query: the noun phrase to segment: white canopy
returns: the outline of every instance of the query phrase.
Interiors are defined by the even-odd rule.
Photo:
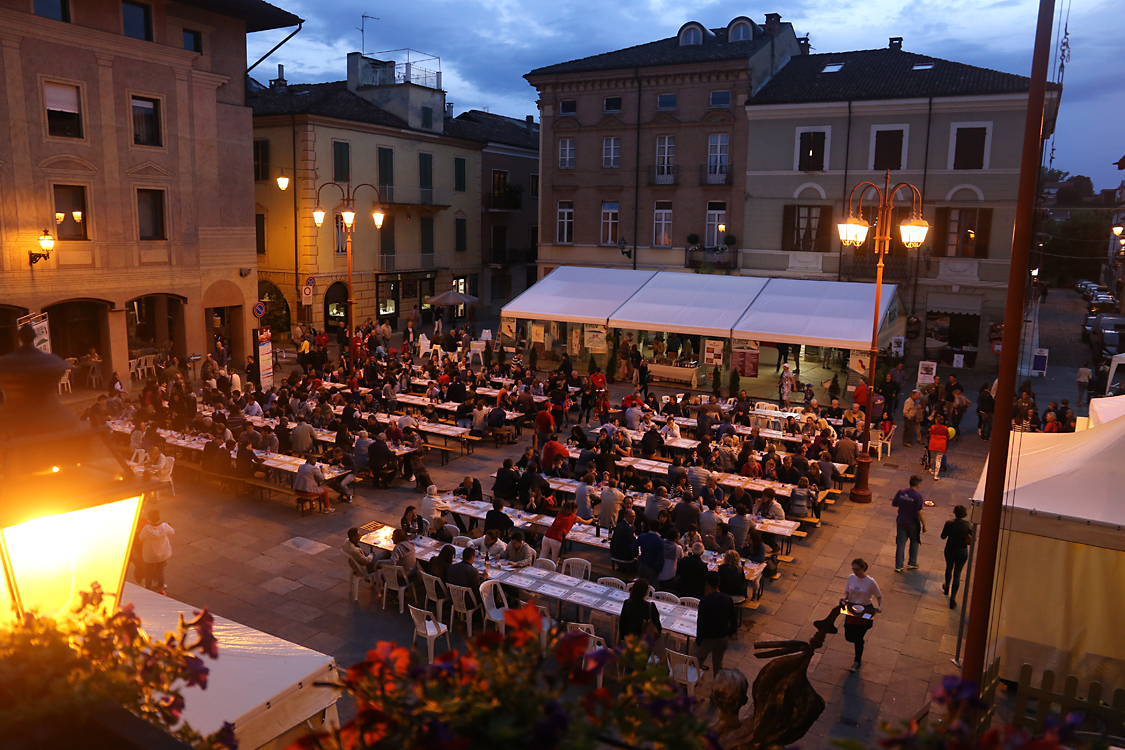
[[[1125,396],[1117,396],[1090,399],[1089,412],[1090,423],[1091,427],[1104,424],[1125,415]]]
[[[769,281],[761,278],[688,273],[661,272],[656,274],[638,291],[612,314],[609,320],[609,326],[618,328],[656,330],[686,334],[728,338],[731,329]]]
[[[233,723],[240,747],[250,750],[259,748],[329,707],[334,721],[338,690],[313,684],[333,681],[336,667],[333,658],[215,615],[214,634],[219,643],[219,659],[203,658],[210,671],[207,690],[192,687],[184,690],[185,708],[183,720],[205,735],[220,730],[225,720]],[[145,630],[151,637],[158,638],[177,627],[179,612],[189,619],[196,608],[126,582],[122,601],[132,602]]]
[[[654,276],[655,272],[617,269],[560,266],[503,307],[502,313],[505,317],[579,323],[604,324],[617,308]]]
[[[862,283],[697,274],[560,266],[504,307],[501,315],[513,318],[608,325],[612,327],[669,331],[690,334],[842,348],[868,349],[875,301],[875,285]],[[880,304],[880,346],[885,346],[892,335],[901,335],[905,322],[898,313],[897,287],[884,283]]]
[[[770,279],[751,307],[733,327],[731,335],[737,338],[865,350],[870,347],[875,295],[875,284],[775,278]],[[897,291],[894,285],[884,284],[880,301],[881,339],[885,338],[882,328],[897,319]]]

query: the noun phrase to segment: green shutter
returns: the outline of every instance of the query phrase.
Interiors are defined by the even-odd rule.
[[[458,252],[467,252],[467,218],[455,218],[455,250]]]
[[[831,252],[833,247],[833,240],[837,233],[837,229],[833,221],[833,207],[829,205],[820,207],[820,211],[815,242],[815,251],[824,253]]]
[[[781,250],[787,252],[792,252],[795,248],[796,211],[797,207],[794,205],[785,205],[783,211],[783,220]]]
[[[334,167],[334,181],[346,183],[350,181],[350,146],[349,142],[335,141],[333,143]]]
[[[978,210],[978,219],[976,229],[975,258],[988,258],[992,219],[992,208],[982,208]]]
[[[455,157],[454,163],[455,169],[455,192],[466,192],[466,159],[459,157]]]

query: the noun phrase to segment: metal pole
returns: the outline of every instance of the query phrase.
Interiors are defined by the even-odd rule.
[[[993,431],[989,455],[979,530],[979,539],[967,631],[962,677],[981,685],[988,642],[1009,450],[1009,441],[1023,322],[1023,313],[1039,161],[1054,4],[1054,0],[1040,0],[1024,135],[1013,236],[1003,340],[999,367]]]
[[[965,577],[960,616],[955,657],[951,660],[959,669],[962,665],[961,653],[966,622],[967,609],[969,594],[969,583],[971,579],[971,573],[974,556],[974,552],[977,534],[973,534],[970,538],[968,552],[968,556],[964,570]]]
[[[889,246],[890,205],[891,201],[889,181],[890,173],[888,169],[885,174],[885,186],[880,198],[877,215],[875,245],[878,258],[872,336],[870,351],[870,363],[868,371],[868,393],[865,408],[865,426],[862,438],[862,449],[856,459],[856,479],[849,496],[852,502],[866,504],[872,502],[872,493],[869,486],[869,478],[872,461],[870,454],[871,423],[879,324],[880,320],[881,288],[884,266],[884,255]]]
[[[352,236],[355,220],[353,216],[352,227],[345,227],[346,233],[347,277],[348,294],[347,309],[347,331],[349,338],[349,347],[351,338],[354,334],[354,301],[352,271]],[[352,354],[352,363],[354,367],[354,351]],[[354,210],[354,205],[349,207]]]

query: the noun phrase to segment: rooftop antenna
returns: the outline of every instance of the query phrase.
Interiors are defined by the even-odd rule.
[[[361,54],[365,54],[365,23],[367,19],[376,20],[381,20],[377,17],[373,17],[365,14],[361,16],[361,26],[357,29],[361,31]]]

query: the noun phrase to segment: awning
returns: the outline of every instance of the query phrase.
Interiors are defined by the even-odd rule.
[[[763,278],[686,273],[660,272],[653,277],[609,318],[609,326],[617,328],[641,329],[725,338],[730,337],[730,331],[769,281]]]
[[[928,312],[934,312],[954,314],[980,315],[983,297],[979,295],[941,292],[930,292],[927,297],[926,308]]]
[[[560,266],[503,307],[501,315],[510,318],[580,323],[605,324],[615,311],[654,276],[655,272],[618,269]]]
[[[762,341],[865,350],[870,349],[875,297],[875,284],[775,278],[770,280],[747,311],[733,327],[731,336]],[[898,306],[897,289],[894,285],[883,284],[880,304],[880,341],[885,337],[885,328],[896,323]]]

